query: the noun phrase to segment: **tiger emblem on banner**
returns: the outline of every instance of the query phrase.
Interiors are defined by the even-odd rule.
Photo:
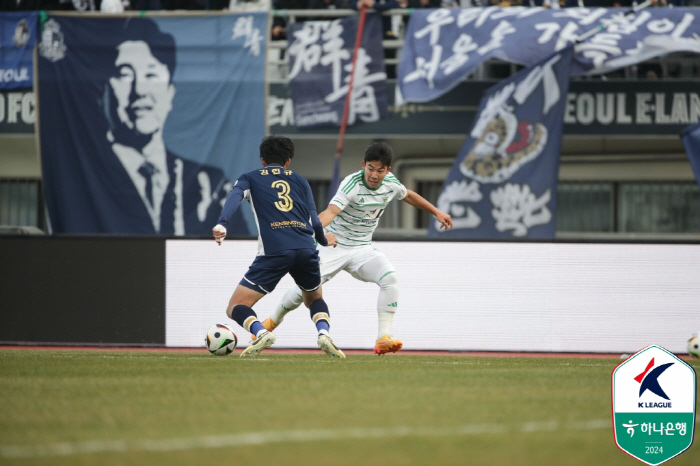
[[[547,128],[541,123],[531,123],[527,121],[518,121],[516,116],[509,112],[501,112],[488,122],[460,165],[460,171],[466,176],[483,183],[498,183],[508,179],[524,164],[536,158],[543,150],[547,142]]]

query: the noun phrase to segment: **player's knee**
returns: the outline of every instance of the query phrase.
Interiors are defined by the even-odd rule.
[[[399,281],[398,278],[398,272],[393,271],[386,274],[379,280],[378,285],[382,288],[398,288]]]

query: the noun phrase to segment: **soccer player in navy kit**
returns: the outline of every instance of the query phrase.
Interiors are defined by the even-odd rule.
[[[226,311],[228,316],[256,337],[254,341],[241,353],[241,357],[256,355],[275,342],[275,335],[263,327],[251,307],[266,294],[272,292],[283,276],[289,273],[302,291],[304,304],[310,309],[311,317],[319,331],[318,346],[332,357],[346,358],[343,352],[334,345],[328,334],[329,326],[329,310],[322,297],[319,258],[314,239],[322,246],[336,246],[336,238],[330,234],[327,240],[317,214],[311,189],[306,179],[288,169],[294,154],[294,144],[288,137],[271,135],[264,138],[260,146],[260,154],[263,168],[242,175],[236,182],[225,203],[218,223],[213,229],[214,238],[220,245],[226,235],[226,227],[244,198],[249,201],[259,229],[258,246],[258,255],[233,293]]]

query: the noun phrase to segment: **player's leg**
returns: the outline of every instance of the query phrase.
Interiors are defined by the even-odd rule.
[[[344,353],[336,347],[329,335],[330,325],[330,313],[322,294],[318,252],[315,250],[298,250],[299,259],[297,265],[290,270],[290,273],[301,290],[304,303],[309,310],[311,318],[317,328],[318,334],[317,345],[325,352],[332,357],[346,358]]]
[[[263,325],[269,330],[273,330],[282,323],[286,314],[298,308],[304,301],[301,288],[296,286],[286,292],[268,319],[263,321]],[[321,283],[325,283],[338,273],[343,268],[343,255],[339,248],[325,248],[323,247],[318,250],[320,262]]]
[[[256,337],[251,344],[241,353],[241,357],[257,354],[274,343],[275,335],[261,324],[252,308],[253,305],[265,295],[273,291],[283,276],[287,273],[294,262],[294,251],[282,251],[277,254],[257,256],[256,258],[234,292],[227,309],[227,314],[240,325]]]
[[[243,357],[257,354],[274,343],[275,337],[273,333],[266,330],[258,319],[256,313],[251,307],[265,295],[261,292],[239,284],[235,290],[229,302],[226,313],[232,319],[252,334],[256,336],[256,341],[245,349],[241,355]]]
[[[376,283],[379,287],[379,293],[377,302],[378,322],[378,332],[374,352],[379,355],[389,352],[396,352],[402,348],[402,342],[390,336],[392,326],[395,313],[398,309],[399,287],[398,275],[393,266],[386,256],[378,251],[374,251],[374,257],[363,264],[353,275],[363,281]]]
[[[264,322],[265,327],[269,330],[273,330],[282,323],[286,314],[298,308],[303,303],[302,291],[297,285],[287,291],[277,305],[275,309],[268,318]]]

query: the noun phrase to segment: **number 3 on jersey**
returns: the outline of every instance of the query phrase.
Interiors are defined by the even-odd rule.
[[[273,182],[271,186],[276,189],[279,189],[278,196],[281,200],[274,203],[276,208],[281,211],[285,212],[289,212],[293,207],[293,199],[289,196],[290,190],[290,186],[288,182],[282,180],[278,180]]]

